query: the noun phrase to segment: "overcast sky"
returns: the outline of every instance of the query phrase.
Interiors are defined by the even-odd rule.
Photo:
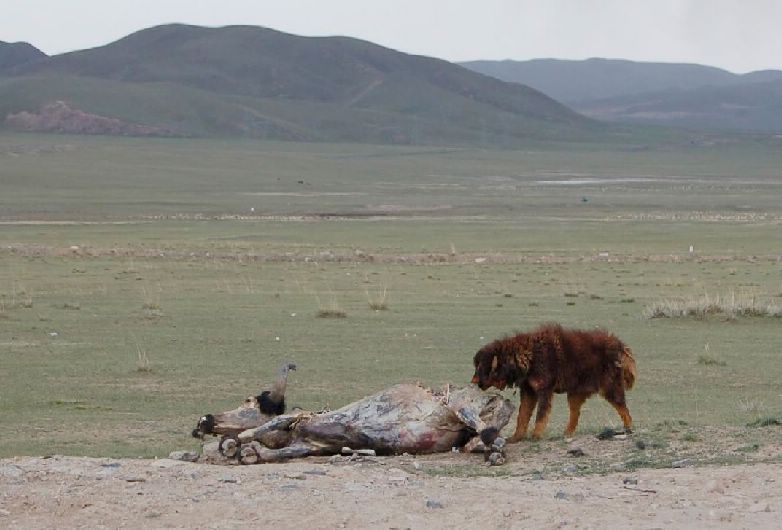
[[[103,45],[145,27],[173,22],[213,26],[236,24],[260,25],[291,33],[310,36],[342,35],[365,39],[400,51],[437,57],[448,60],[560,58],[577,59],[592,57],[623,58],[642,61],[687,62],[711,65],[741,73],[761,69],[782,69],[782,0],[304,0],[132,0],[4,0],[0,15],[0,40],[8,42],[26,41],[51,54]]]

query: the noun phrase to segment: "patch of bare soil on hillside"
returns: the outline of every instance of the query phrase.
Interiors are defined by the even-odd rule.
[[[119,119],[89,113],[73,108],[67,103],[63,101],[56,101],[47,104],[33,112],[23,111],[7,115],[5,120],[6,124],[13,129],[28,132],[50,132],[76,134],[118,135],[143,136],[179,136],[176,132],[167,128],[130,123]]]

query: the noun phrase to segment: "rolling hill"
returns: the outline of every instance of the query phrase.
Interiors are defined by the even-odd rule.
[[[625,96],[581,102],[577,107],[581,112],[600,119],[627,123],[650,124],[711,130],[749,131],[782,134],[782,80],[726,86],[709,86],[686,90],[674,90]]]
[[[522,85],[501,81],[441,60],[405,54],[364,41],[343,37],[301,37],[259,27],[239,26],[212,28],[174,24],[145,29],[105,46],[18,64],[0,72],[0,116],[7,117],[5,126],[33,130],[32,124],[48,123],[51,130],[71,131],[71,125],[41,114],[60,100],[70,109],[94,117],[120,120],[137,132],[136,125],[183,136],[247,136],[282,139],[437,144],[512,145],[527,139],[579,139],[606,127],[580,115],[538,91]]]
[[[45,53],[26,42],[8,43],[0,41],[0,73],[6,70],[47,58]]]
[[[621,60],[593,59],[578,61],[540,59],[529,61],[475,61],[461,64],[469,69],[507,81],[523,83],[540,90],[583,114],[603,120],[705,129],[782,132],[782,71],[768,70],[739,75],[717,68],[691,64],[645,63]]]

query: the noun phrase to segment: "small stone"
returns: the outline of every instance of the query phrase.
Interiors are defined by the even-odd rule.
[[[573,457],[583,457],[587,454],[580,448],[572,448],[567,451],[567,454]]]
[[[567,500],[569,498],[568,494],[564,491],[563,490],[559,490],[554,496],[555,499],[563,500]]]
[[[296,480],[306,480],[306,476],[302,473],[298,474],[289,474],[285,475],[285,478]]]
[[[431,499],[427,499],[426,503],[426,507],[432,509],[442,509],[445,507],[444,506],[440,501]]]
[[[421,464],[417,462],[413,462],[412,464],[414,468],[414,469],[419,470],[422,468]]]
[[[189,451],[174,451],[169,454],[169,459],[188,462],[195,462],[199,459],[199,454],[195,452]]]
[[[308,470],[304,471],[304,474],[311,475],[327,476],[327,472],[323,470],[315,469],[311,469],[313,470]]]
[[[682,459],[672,462],[672,464],[671,464],[673,468],[681,468],[690,466],[694,465],[691,459]]]
[[[639,480],[635,477],[625,477],[623,480],[623,484],[628,485],[637,485]]]
[[[596,436],[600,440],[608,440],[613,439],[616,435],[616,433],[614,429],[610,428],[605,428]]]
[[[24,472],[21,467],[11,464],[0,466],[0,477],[11,478],[19,478],[23,476]]]
[[[724,494],[724,489],[722,485],[718,481],[714,480],[709,480],[705,486],[707,491],[710,493]]]
[[[7,510],[3,509],[0,509],[0,516],[9,516],[11,512]]]
[[[567,465],[562,468],[563,473],[570,474],[574,474],[578,472],[578,467],[575,465],[570,464],[572,465]]]
[[[756,503],[749,507],[748,512],[753,513],[766,512],[770,512],[770,506],[766,503]]]
[[[223,476],[218,479],[219,482],[236,484],[240,484],[241,482],[238,478],[234,477],[227,476]]]

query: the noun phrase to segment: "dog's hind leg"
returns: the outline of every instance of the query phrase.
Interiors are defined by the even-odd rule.
[[[623,423],[626,432],[631,432],[633,423],[630,413],[625,401],[624,393],[622,392],[615,395],[604,395],[605,399],[613,406],[619,415]]]
[[[538,400],[537,395],[533,392],[522,389],[521,392],[521,401],[517,421],[516,431],[508,441],[510,443],[515,443],[525,438],[529,422]]]
[[[535,426],[532,435],[532,439],[541,439],[546,428],[551,410],[553,395],[553,390],[547,389],[538,393],[538,405]]]
[[[570,414],[569,415],[569,420],[564,433],[566,437],[572,436],[576,429],[579,419],[582,406],[589,396],[588,394],[568,394],[567,396]]]

